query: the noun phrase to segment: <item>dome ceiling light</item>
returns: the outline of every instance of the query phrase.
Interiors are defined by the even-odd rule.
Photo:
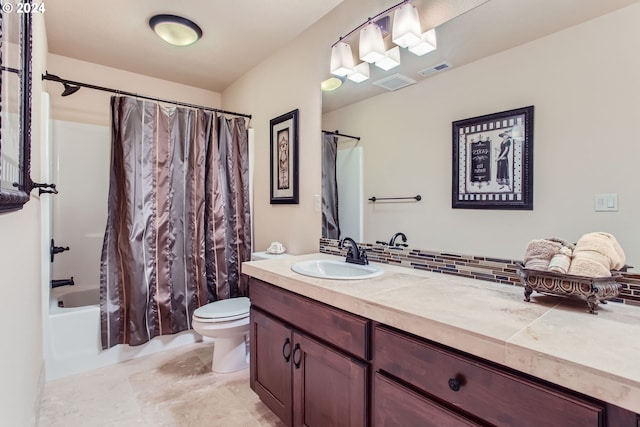
[[[154,16],[149,19],[149,25],[154,32],[163,40],[168,43],[177,46],[187,46],[193,44],[202,37],[203,33],[200,27],[191,20],[179,16],[168,14],[160,14]]]

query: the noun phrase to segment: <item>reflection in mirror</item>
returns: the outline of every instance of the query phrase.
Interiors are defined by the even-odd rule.
[[[0,63],[1,67],[0,92],[0,212],[20,209],[29,199],[29,192],[32,186],[30,178],[30,140],[31,88],[31,16],[27,14],[9,13],[2,12],[0,16]]]
[[[358,242],[362,242],[363,232],[362,212],[363,188],[363,160],[359,137],[343,134],[337,131],[323,131],[322,148],[322,237],[339,240],[348,236]]]
[[[379,239],[388,242],[392,236],[364,236],[364,226],[363,211],[370,195],[365,196],[363,189],[364,159],[367,143],[361,143],[358,137],[341,136],[338,131],[323,131],[323,161],[322,174],[323,210],[322,233],[323,238],[340,239],[346,237],[351,237],[358,242],[373,242]],[[382,94],[386,90],[396,90],[397,88],[382,88],[374,81],[395,76],[410,76],[419,80],[427,77],[418,72],[446,60],[445,53],[435,51],[425,55],[413,54],[403,47],[400,51],[400,66],[386,71],[372,63],[367,67],[370,71],[369,79],[358,83],[348,77],[341,77],[342,86],[323,91],[323,114],[365,99]],[[416,0],[410,3],[417,8],[422,31],[434,30],[436,32],[453,19],[487,2],[488,0]],[[386,47],[392,47],[394,8],[401,4],[396,0],[386,0],[375,4],[380,10],[358,10],[366,24],[367,17],[379,16],[381,20],[386,17],[388,28],[382,29]],[[354,52],[358,52],[358,29],[344,28],[343,34],[336,34],[336,37],[351,45]],[[395,208],[383,207],[378,210],[383,211],[387,208],[396,212],[400,201],[394,200]],[[378,194],[379,197],[390,196],[410,196],[410,194]],[[395,227],[402,228],[402,224],[389,224]],[[410,203],[416,203],[415,197],[411,197]],[[382,174],[391,172],[388,170],[380,170]],[[446,42],[442,51],[447,52]],[[355,128],[363,123],[354,123]]]

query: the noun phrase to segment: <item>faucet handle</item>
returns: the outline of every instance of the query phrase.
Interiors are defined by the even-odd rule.
[[[359,252],[359,257],[363,262],[364,265],[368,264],[367,250],[365,248],[361,248]]]

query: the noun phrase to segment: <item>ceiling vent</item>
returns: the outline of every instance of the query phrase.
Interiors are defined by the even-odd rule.
[[[432,74],[448,69],[452,66],[449,62],[444,62],[431,67],[429,67],[419,71],[418,73],[424,77],[426,77]]]
[[[397,73],[371,83],[388,90],[393,91],[416,83],[416,81],[406,76]]]

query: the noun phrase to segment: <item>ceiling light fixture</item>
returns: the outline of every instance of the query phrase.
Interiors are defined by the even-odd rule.
[[[345,78],[343,77],[335,77],[335,76],[327,79],[321,82],[321,90],[324,92],[329,92],[338,89],[342,84]]]
[[[200,27],[192,21],[188,19],[179,16],[167,14],[161,14],[153,16],[149,20],[149,25],[154,32],[163,40],[168,43],[177,46],[187,46],[193,44],[202,37],[203,33]]]

